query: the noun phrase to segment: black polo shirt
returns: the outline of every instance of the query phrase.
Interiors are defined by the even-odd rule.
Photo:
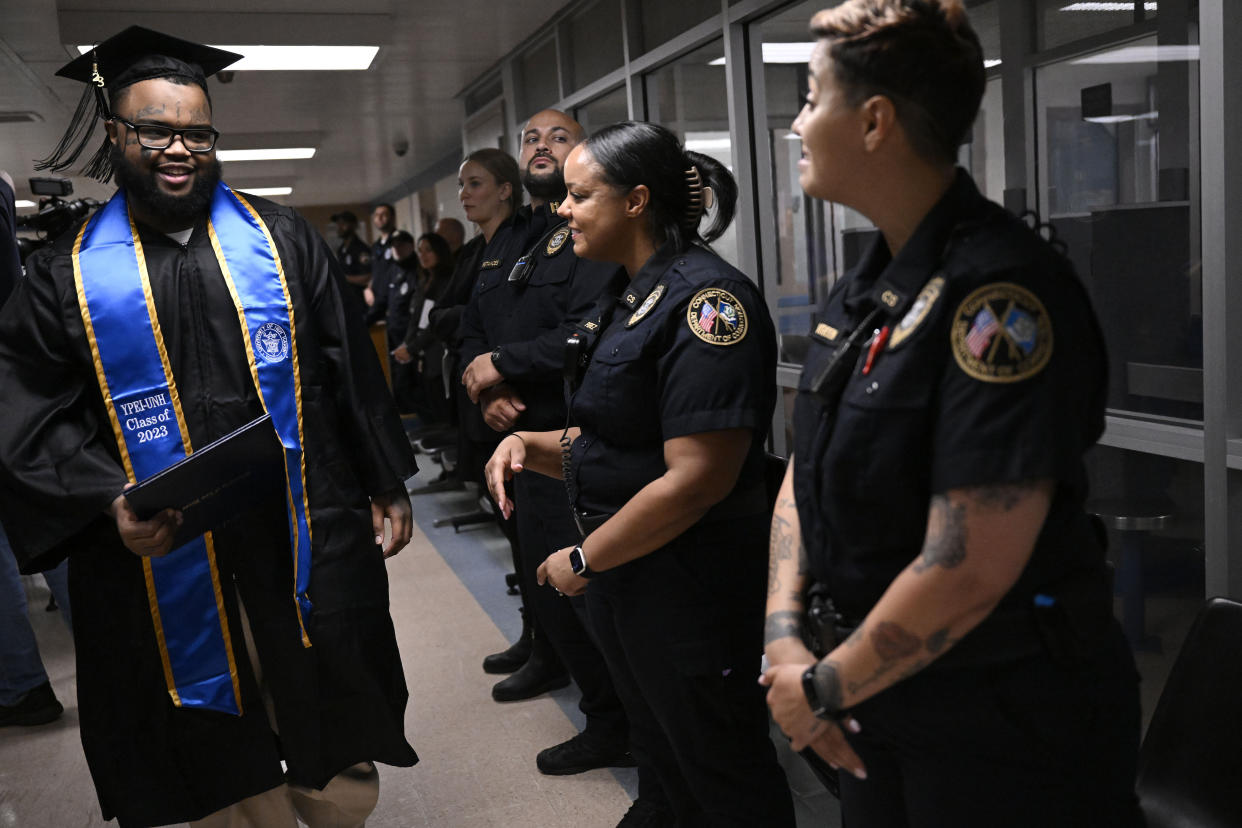
[[[1101,572],[1104,551],[1083,505],[1087,486],[1082,456],[1103,432],[1105,391],[1104,344],[1090,303],[1070,264],[1022,222],[982,197],[964,170],[894,259],[879,236],[860,264],[836,285],[817,312],[794,411],[795,492],[801,528],[815,580],[827,584],[840,610],[857,621],[866,614],[897,575],[921,553],[931,497],[953,489],[1049,478],[1056,482],[1052,505],[1029,565],[1000,607],[1028,605],[1034,593],[1084,572]],[[828,359],[886,290],[902,300],[900,318],[885,320],[891,334],[882,348],[863,347],[837,405],[828,407],[810,388]]]
[[[693,246],[681,253],[662,249],[642,269],[598,322],[603,329],[572,403],[573,420],[583,431],[572,447],[572,477],[580,510],[613,514],[647,484],[665,473],[664,441],[680,436],[734,428],[753,428],[756,436],[737,486],[761,485],[763,449],[775,402],[775,329],[759,291],[750,279],[705,248]]]

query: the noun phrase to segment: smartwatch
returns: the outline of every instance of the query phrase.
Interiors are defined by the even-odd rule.
[[[802,687],[813,714],[819,719],[833,722],[839,725],[849,716],[848,711],[833,706],[826,701],[820,699],[815,679],[816,664],[812,664],[802,675]]]
[[[573,548],[569,555],[569,560],[573,573],[578,576],[587,579],[591,578],[595,573],[591,570],[587,564],[582,547],[579,545]]]

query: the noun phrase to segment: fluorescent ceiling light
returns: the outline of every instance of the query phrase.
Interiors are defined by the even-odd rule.
[[[213,45],[217,48],[242,54],[244,58],[228,67],[228,71],[287,71],[318,70],[331,71],[368,69],[378,51],[379,46],[276,46],[254,45]],[[92,49],[93,45],[78,45],[79,54],[84,54]]]
[[[816,42],[764,42],[762,46],[763,63],[800,64],[807,64]],[[725,65],[726,61],[724,56],[709,62],[709,65]]]
[[[1067,12],[1110,12],[1135,11],[1136,2],[1075,2],[1061,8],[1060,11]],[[1157,11],[1158,3],[1149,1],[1143,3],[1144,11]]]
[[[1130,46],[1090,55],[1070,61],[1074,64],[1129,64],[1196,61],[1200,60],[1200,47],[1196,43],[1187,45],[1162,45]]]
[[[812,42],[766,42],[762,44],[763,63],[768,64],[807,64],[816,43]],[[710,61],[708,65],[717,66],[726,65],[726,60],[723,56],[714,60]],[[1001,60],[984,60],[985,69],[1001,64]]]
[[[700,152],[705,152],[725,150],[731,150],[731,139],[727,138],[720,138],[716,139],[690,139],[684,142],[685,149]]]
[[[314,156],[316,149],[309,147],[294,147],[290,148],[217,150],[217,158],[221,161],[283,160],[309,159]]]
[[[18,209],[29,208],[33,208],[37,206],[35,202],[27,200],[15,200],[15,207]]]
[[[283,186],[281,187],[255,187],[251,188],[245,187],[240,187],[234,188],[239,191],[248,194],[258,196],[275,196],[290,195],[292,192],[292,186]]]
[[[1136,121],[1141,120],[1153,120],[1158,119],[1158,111],[1151,111],[1149,112],[1134,114],[1120,114],[1116,115],[1088,117],[1083,119],[1089,122],[1103,124],[1111,124]]]

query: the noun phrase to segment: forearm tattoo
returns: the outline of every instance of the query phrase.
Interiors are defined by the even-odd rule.
[[[787,638],[800,638],[802,627],[800,613],[790,610],[779,610],[768,615],[765,622],[764,637],[765,646],[775,641]]]
[[[935,495],[931,501],[932,521],[920,556],[912,565],[912,571],[920,574],[937,566],[950,570],[960,565],[965,560],[967,537],[965,523],[965,505],[951,503],[944,495]]]
[[[791,522],[781,512],[793,504],[788,500],[782,500],[777,506],[772,519],[770,534],[768,596],[775,595],[781,587],[780,570],[780,563],[792,558],[795,538]]]
[[[881,621],[870,626],[868,638],[881,661],[870,676],[861,680],[848,682],[847,687],[851,694],[856,694],[866,689],[897,668],[901,668],[897,680],[902,680],[922,669],[957,640],[950,638],[948,626],[933,633],[924,641],[895,622]],[[844,643],[853,646],[864,638],[863,627],[858,627]],[[916,658],[924,649],[931,657]]]

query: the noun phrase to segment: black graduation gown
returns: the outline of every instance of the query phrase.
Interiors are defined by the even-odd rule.
[[[215,532],[215,544],[242,685],[243,716],[173,707],[166,689],[138,557],[126,550],[105,510],[125,482],[78,309],[70,254],[77,229],[31,257],[30,270],[0,314],[0,514],[23,572],[34,572],[69,555],[82,742],[105,816],[127,827],[190,821],[284,782],[279,759],[287,761],[289,781],[318,787],[350,764],[370,760],[407,767],[418,760],[402,732],[407,692],[389,612],[386,568],[372,533],[368,496],[398,487],[417,469],[360,315],[347,313],[340,266],[310,225],[291,209],[252,198],[279,249],[294,307],[301,376],[308,494],[312,532],[310,649],[300,639],[292,593],[292,563],[281,503],[242,515]],[[200,447],[263,413],[250,375],[238,320],[202,220],[185,247],[158,232],[140,227],[153,295],[193,445]],[[241,593],[274,707],[279,736],[274,738],[245,654],[236,602]]]

